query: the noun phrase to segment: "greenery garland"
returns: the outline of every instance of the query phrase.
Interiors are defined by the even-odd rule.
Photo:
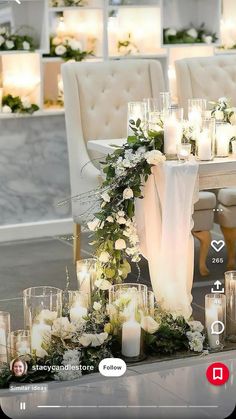
[[[3,96],[2,101],[2,112],[8,114],[12,113],[31,114],[39,110],[39,106],[36,104],[31,104],[28,99],[29,98],[20,98],[19,96],[15,96],[15,97],[10,94]]]
[[[55,57],[59,57],[66,61],[70,60],[81,61],[90,56],[94,55],[93,51],[88,51],[82,50],[81,43],[77,40],[75,38],[69,37],[61,37],[57,36],[55,37],[51,37],[50,40],[50,53],[49,55],[45,54],[45,56]]]
[[[196,28],[192,26],[188,28],[184,28],[180,30],[176,30],[175,28],[166,28],[163,30],[164,44],[179,44],[204,43],[208,44],[215,43],[217,39],[216,33],[212,33],[212,32],[205,29],[205,25],[203,22],[200,27]]]

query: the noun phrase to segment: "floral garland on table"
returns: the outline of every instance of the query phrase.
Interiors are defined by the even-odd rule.
[[[127,276],[131,270],[128,258],[133,262],[140,262],[140,256],[139,241],[137,233],[134,212],[134,202],[136,198],[142,198],[142,187],[151,173],[152,166],[158,165],[165,161],[166,157],[162,154],[164,145],[164,138],[163,123],[160,121],[160,130],[156,132],[150,130],[147,137],[141,126],[141,119],[136,121],[130,120],[130,126],[135,134],[128,137],[127,142],[122,148],[117,148],[112,154],[107,156],[104,163],[103,171],[105,175],[105,179],[100,189],[101,195],[100,210],[95,214],[95,218],[88,223],[89,230],[93,232],[92,236],[93,240],[91,244],[95,246],[95,255],[97,259],[98,276],[113,283],[122,282]]]
[[[2,113],[8,114],[12,113],[31,114],[39,110],[39,106],[36,104],[32,104],[27,97],[24,97],[20,98],[19,96],[15,96],[15,97],[9,94],[2,97]]]
[[[50,0],[50,4],[49,2],[50,7],[62,7],[79,6],[84,6],[88,3],[86,1],[82,0]]]
[[[33,38],[27,35],[10,34],[6,27],[0,27],[0,50],[2,51],[17,50],[30,51],[34,51],[35,49]]]
[[[50,42],[50,55],[48,56],[55,57],[59,57],[66,61],[70,60],[81,61],[87,57],[93,55],[93,51],[84,51],[83,52],[81,43],[75,38],[66,36],[62,37],[58,36],[54,36],[56,37],[51,37]]]
[[[205,25],[203,22],[199,28],[192,27],[188,28],[185,28],[181,30],[177,30],[174,28],[165,28],[163,31],[164,40],[164,44],[169,44],[202,43],[211,44],[215,42],[216,42],[217,38],[216,34],[209,31],[205,29]]]

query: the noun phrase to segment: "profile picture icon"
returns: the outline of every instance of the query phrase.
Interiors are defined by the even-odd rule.
[[[28,367],[27,366],[27,362],[20,358],[16,358],[11,362],[10,369],[12,373],[15,377],[20,377],[26,375]]]

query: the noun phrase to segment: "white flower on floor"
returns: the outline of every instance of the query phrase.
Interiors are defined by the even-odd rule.
[[[146,332],[150,334],[154,334],[159,328],[160,324],[159,324],[150,316],[143,316],[141,320],[141,326]]]
[[[30,50],[30,43],[26,41],[24,41],[22,45],[24,50]]]
[[[108,262],[110,258],[110,254],[108,252],[104,251],[99,255],[99,261],[102,263],[106,263]]]
[[[13,49],[14,47],[14,42],[10,40],[7,40],[5,43],[5,44],[8,50],[9,49]]]
[[[58,45],[55,49],[55,51],[56,55],[60,56],[64,54],[66,51],[66,47],[63,45]]]
[[[7,114],[8,112],[9,114],[12,113],[12,109],[7,105],[4,105],[2,108],[2,112]]]
[[[133,190],[130,188],[126,188],[125,190],[124,188],[123,195],[123,199],[129,199],[133,198],[134,194],[133,195]]]
[[[203,348],[203,343],[205,338],[199,331],[191,332],[190,331],[186,333],[186,335],[189,341],[189,345],[190,349],[191,350],[195,352],[202,352]]]
[[[106,192],[105,192],[101,194],[101,198],[104,199],[102,200],[108,203],[110,202],[110,197],[108,193]]]
[[[126,249],[126,244],[125,240],[121,239],[119,239],[115,241],[115,249],[117,250],[121,250]]]
[[[95,311],[99,311],[102,307],[101,303],[97,302],[94,302],[93,307],[93,308]]]
[[[201,333],[204,329],[204,327],[200,321],[196,321],[192,320],[194,321],[188,321],[188,325],[190,326],[192,332],[199,332]]]
[[[170,28],[165,31],[165,35],[168,37],[169,36],[176,36],[177,32],[176,29],[172,28]]]
[[[87,223],[87,225],[90,231],[96,231],[98,229],[100,222],[101,221],[97,218],[93,218],[95,219]]]
[[[166,159],[166,157],[158,150],[154,150],[150,151],[149,150],[146,154],[145,152],[145,158],[148,163],[152,165],[157,165],[163,163]]]
[[[191,37],[195,39],[198,37],[198,33],[196,29],[194,28],[190,28],[190,29],[186,31],[186,34]]]
[[[103,279],[100,279],[95,281],[95,286],[100,289],[103,290],[107,290],[111,287],[111,283],[107,280]]]

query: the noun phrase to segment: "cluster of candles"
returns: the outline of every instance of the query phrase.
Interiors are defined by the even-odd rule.
[[[170,158],[178,157],[179,159],[184,161],[188,160],[191,153],[191,144],[182,141],[184,127],[187,121],[184,121],[184,109],[176,106],[172,106],[169,92],[161,92],[159,99],[145,99],[141,102],[130,102],[128,105],[128,135],[133,135],[129,125],[130,119],[134,120],[141,119],[144,132],[148,130],[159,130],[160,118],[163,122],[164,126],[164,153]],[[219,121],[211,116],[211,111],[207,111],[207,101],[204,99],[188,99],[188,122],[192,132],[192,136],[196,141],[196,156],[199,160],[206,161],[212,160],[214,156],[219,157],[229,157],[230,139],[236,135],[236,127],[228,123]],[[236,142],[232,141],[233,154],[236,154]]]
[[[28,354],[34,352],[40,357],[47,355],[42,346],[43,340],[51,335],[52,322],[63,315],[63,301],[65,297],[62,290],[52,287],[42,286],[25,289],[23,293],[24,313],[24,330],[18,330],[10,332],[10,313],[0,311],[0,362],[7,362],[17,356]],[[111,321],[115,320],[120,325],[121,347],[121,353],[125,359],[136,360],[143,358],[143,334],[142,330],[143,322],[154,318],[155,297],[153,292],[148,290],[147,285],[134,283],[132,284],[117,284],[110,287],[108,311]],[[205,296],[205,323],[209,346],[212,350],[223,349],[226,334],[232,341],[236,341],[236,271],[225,272],[225,295],[220,291]],[[79,290],[71,291],[66,291],[67,302],[66,307],[71,321],[78,322],[86,315],[91,304],[91,298],[96,278],[96,259],[86,259],[78,262],[77,271]]]

